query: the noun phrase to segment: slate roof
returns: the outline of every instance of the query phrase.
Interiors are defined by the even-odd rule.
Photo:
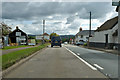
[[[85,36],[83,35],[89,35],[89,30],[85,30],[78,32],[76,35],[76,36],[81,35]],[[94,35],[94,30],[91,30],[91,35]]]
[[[107,21],[99,27],[96,31],[102,31],[112,29],[118,22],[118,16],[115,17]]]
[[[46,33],[42,34],[45,35],[49,36],[50,35]]]

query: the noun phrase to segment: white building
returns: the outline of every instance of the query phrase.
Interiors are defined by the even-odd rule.
[[[102,25],[95,31],[94,37],[90,38],[90,46],[94,47],[105,48],[112,48],[117,46],[118,44],[118,17],[115,17],[107,21]]]
[[[81,27],[79,31],[75,36],[75,43],[80,42],[82,41],[87,42],[89,37],[89,30],[82,30]],[[94,33],[94,30],[91,30],[91,34],[93,37]]]
[[[42,35],[36,35],[36,39],[38,40],[42,40],[43,39],[43,35],[44,35],[44,39],[49,40],[50,38],[49,34],[45,33]]]
[[[43,39],[43,35],[36,35],[36,40],[42,40]]]

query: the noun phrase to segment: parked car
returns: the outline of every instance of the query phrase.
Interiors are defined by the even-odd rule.
[[[62,42],[61,37],[57,36],[58,37],[52,37],[51,40],[51,47],[55,46],[59,46],[62,47],[61,44]]]
[[[77,42],[76,45],[80,46],[78,45],[83,45],[87,42],[83,41],[79,41],[81,42]]]
[[[68,42],[64,42],[64,44],[68,44]]]

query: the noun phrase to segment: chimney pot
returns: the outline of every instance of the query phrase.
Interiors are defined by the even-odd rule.
[[[18,26],[16,26],[16,29],[18,29]]]

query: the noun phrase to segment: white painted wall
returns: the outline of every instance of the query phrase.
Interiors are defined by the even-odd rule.
[[[44,36],[40,35],[36,35],[36,39],[38,40],[42,40],[42,37]]]
[[[92,37],[90,38],[90,42],[100,42],[105,43],[105,34],[108,34],[108,43],[118,43],[118,37],[113,37],[112,35],[118,28],[118,24],[116,24],[115,27],[111,28],[113,29],[101,31],[99,32],[95,32],[94,37]]]
[[[44,38],[45,39],[49,40],[51,38],[49,36],[45,35]]]
[[[76,36],[75,41],[75,42],[79,42],[80,40],[87,41],[89,40],[85,37],[87,37],[90,35],[83,35],[82,39],[80,35],[78,36]]]

